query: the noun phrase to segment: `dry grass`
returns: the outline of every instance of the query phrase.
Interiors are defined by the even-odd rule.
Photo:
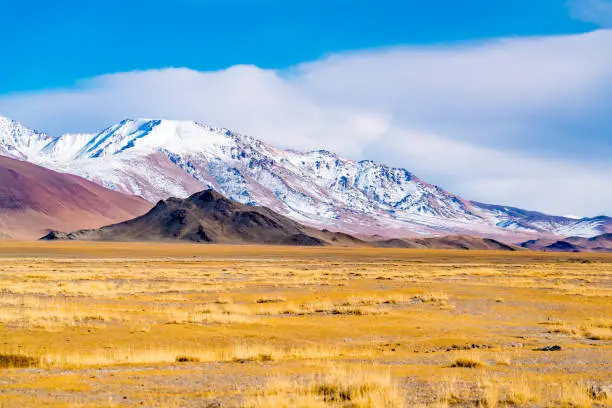
[[[552,382],[545,376],[538,376],[516,375],[503,381],[496,380],[492,381],[488,378],[481,381],[482,396],[481,400],[486,407],[509,406],[525,407],[532,406],[550,406],[584,408],[592,407],[596,401],[591,397],[588,384],[580,380],[560,383]]]
[[[591,340],[606,340],[608,341],[612,340],[612,329],[608,328],[596,327],[588,327],[584,329],[584,336]]]
[[[612,380],[607,362],[612,360],[612,290],[612,257],[595,254],[590,255],[323,248],[237,247],[165,245],[58,243],[0,243],[0,406],[208,406],[312,406],[503,407],[581,407],[610,405],[604,389]],[[545,352],[536,350],[555,344],[562,345],[562,352]]]
[[[320,374],[308,379],[294,380],[283,378],[270,381],[259,395],[249,398],[244,402],[243,407],[247,408],[280,407],[301,407],[305,408],[322,407],[382,408],[400,408],[404,406],[405,399],[389,372],[373,367],[354,366],[349,368],[331,368],[328,373]]]
[[[575,335],[578,333],[578,329],[568,324],[564,324],[557,326],[548,330],[548,333],[553,334],[557,334],[566,335],[570,336]]]
[[[538,389],[543,384],[535,383],[535,384],[525,376],[521,375],[516,375],[508,380],[503,390],[503,402],[518,406],[532,405],[538,402],[538,395],[542,392]]]
[[[439,292],[429,292],[421,294],[416,295],[414,298],[415,300],[420,301],[426,303],[439,303],[446,302],[448,299],[448,295],[441,291]]]
[[[588,408],[598,404],[605,406],[609,401],[598,401],[593,395],[593,388],[584,380],[530,373],[515,373],[500,377],[491,372],[482,372],[472,381],[461,380],[455,377],[443,379],[435,394],[440,402],[453,406],[475,406],[491,408],[500,407],[561,407]]]
[[[228,362],[310,360],[327,360],[342,357],[360,358],[372,356],[372,350],[346,347],[324,346],[317,345],[309,347],[284,348],[261,344],[253,344],[241,343],[226,347],[191,348],[171,347],[162,348],[150,347],[127,348],[125,347],[97,350],[87,353],[71,353],[67,351],[60,353],[26,354],[13,354],[7,355],[15,361],[26,361],[31,362],[31,366],[67,368],[84,367],[96,367],[114,365],[156,364],[178,362]]]

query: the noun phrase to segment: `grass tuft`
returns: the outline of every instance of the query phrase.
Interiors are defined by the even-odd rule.
[[[466,368],[474,368],[481,367],[484,365],[482,362],[470,359],[464,358],[458,358],[452,363],[451,367]]]
[[[483,367],[484,363],[481,361],[479,356],[474,353],[463,353],[458,356],[451,365],[451,367],[458,368],[476,368]]]
[[[14,354],[4,354],[0,353],[0,368],[29,368],[38,366],[39,359],[29,356]]]
[[[180,363],[195,362],[200,362],[200,359],[196,357],[194,357],[183,355],[181,355],[176,357],[175,361]]]

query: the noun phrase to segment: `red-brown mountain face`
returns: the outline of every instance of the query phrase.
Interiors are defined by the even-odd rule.
[[[122,221],[142,214],[152,207],[150,203],[139,197],[127,195],[110,190],[77,176],[57,172],[26,162],[0,156],[0,238],[31,239],[40,237],[50,230],[70,230],[86,228],[95,228],[114,222]]]

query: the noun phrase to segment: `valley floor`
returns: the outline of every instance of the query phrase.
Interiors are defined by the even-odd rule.
[[[67,242],[33,243],[0,242],[0,407],[58,406],[267,407],[445,407],[552,406],[583,407],[612,405],[612,254],[559,254],[346,248],[307,248],[165,244],[120,244]]]

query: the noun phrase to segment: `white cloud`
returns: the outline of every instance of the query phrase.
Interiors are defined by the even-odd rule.
[[[90,131],[110,125],[124,118],[169,118],[183,120],[198,120],[217,126],[222,126],[260,136],[275,144],[303,149],[325,146],[332,150],[343,150],[345,154],[358,155],[363,144],[384,134],[388,125],[388,117],[365,110],[347,109],[338,105],[326,106],[308,98],[297,86],[280,78],[277,73],[252,66],[236,66],[226,70],[208,73],[184,69],[168,69],[107,75],[82,82],[76,89],[15,96],[0,100],[0,112],[55,134],[66,131]],[[347,146],[343,138],[349,134],[355,144]]]
[[[564,122],[579,123],[596,114],[605,100],[612,102],[612,52],[604,52],[612,47],[612,31],[601,30],[584,35],[502,40],[480,45],[469,45],[447,48],[406,48],[336,56],[298,68],[297,79],[305,91],[321,100],[358,107],[375,107],[380,110],[393,113],[396,118],[410,128],[424,129],[458,139],[498,146],[504,137],[515,139],[515,144],[533,141],[534,128],[539,131],[538,140],[558,144],[575,143],[575,134],[549,131],[541,127],[554,128],[561,117]],[[609,109],[596,119],[609,121]],[[601,139],[601,135],[592,134],[591,141]]]
[[[573,15],[577,18],[585,21],[592,22],[601,26],[602,27],[612,27],[612,0],[570,0],[568,4]]]
[[[603,30],[576,36],[500,40],[482,44],[466,44],[450,47],[402,48],[336,55],[320,61],[304,64],[285,71],[264,70],[251,66],[238,66],[218,72],[199,72],[187,69],[170,69],[114,74],[83,81],[73,89],[0,97],[0,113],[53,133],[99,129],[127,117],[154,117],[196,120],[245,132],[282,146],[304,149],[325,148],[358,159],[372,158],[406,168],[429,181],[473,199],[562,214],[571,213],[590,215],[612,211],[612,163],[607,152],[612,153],[610,109],[612,102],[612,53],[603,52],[612,47],[612,31]]]

